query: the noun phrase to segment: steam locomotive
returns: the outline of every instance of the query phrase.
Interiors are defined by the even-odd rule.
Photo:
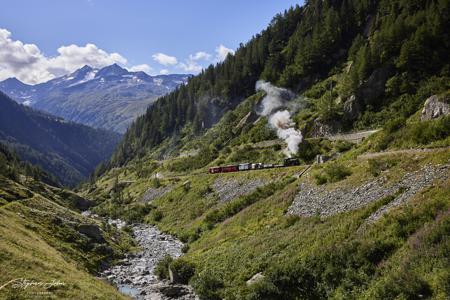
[[[209,169],[209,174],[234,172],[245,171],[263,169],[276,168],[294,166],[300,165],[299,159],[293,158],[285,158],[282,164],[274,164],[252,163],[245,163],[234,165],[223,166],[211,167]]]

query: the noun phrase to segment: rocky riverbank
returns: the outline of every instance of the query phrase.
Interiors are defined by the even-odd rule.
[[[136,241],[141,249],[138,253],[131,255],[122,260],[120,264],[112,267],[104,271],[102,275],[109,281],[118,287],[121,292],[139,300],[166,300],[173,299],[186,300],[197,299],[191,287],[185,285],[173,284],[165,280],[159,280],[153,273],[155,267],[158,261],[167,255],[174,257],[178,257],[182,254],[181,250],[183,243],[171,236],[160,232],[156,227],[148,225],[141,224],[133,226],[134,237]]]

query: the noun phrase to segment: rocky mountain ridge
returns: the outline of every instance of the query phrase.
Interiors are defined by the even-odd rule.
[[[114,64],[100,69],[91,67],[87,65],[71,73],[40,84],[30,85],[21,82],[15,78],[10,78],[0,82],[0,90],[8,95],[19,103],[54,114],[68,120],[99,128],[107,129],[123,133],[131,122],[138,116],[144,113],[147,107],[159,97],[173,90],[180,85],[186,84],[190,76],[189,74],[175,74],[151,76],[142,71],[136,72],[131,72],[118,65]]]

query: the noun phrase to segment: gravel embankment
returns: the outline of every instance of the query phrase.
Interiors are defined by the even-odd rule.
[[[226,202],[230,201],[235,198],[241,196],[251,193],[259,187],[267,184],[267,181],[260,179],[256,179],[244,181],[239,181],[234,179],[218,178],[214,183],[212,187],[215,191],[219,197],[220,202]]]
[[[163,196],[164,195],[169,192],[172,191],[173,187],[174,186],[169,185],[168,186],[156,188],[150,188],[142,195],[141,200],[141,201],[150,203],[151,202],[156,199]]]
[[[372,202],[397,193],[401,190],[401,194],[388,204],[382,207],[367,219],[371,222],[376,220],[392,208],[401,205],[407,201],[418,192],[424,188],[433,184],[434,180],[440,180],[448,178],[450,165],[440,166],[434,166],[428,165],[417,171],[406,174],[399,182],[393,183],[387,183],[386,177],[381,177],[354,188],[336,188],[332,190],[326,190],[320,187],[304,183],[299,186],[299,192],[288,210],[287,214],[305,216],[312,216],[318,214],[321,216],[330,216],[339,213],[357,209]]]

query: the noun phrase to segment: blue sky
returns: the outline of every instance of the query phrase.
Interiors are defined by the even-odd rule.
[[[196,73],[203,67],[220,60],[228,52],[235,50],[241,42],[245,42],[266,27],[274,15],[302,1],[286,0],[230,0],[226,1],[206,0],[147,0],[79,0],[75,1],[63,0],[3,0],[0,15],[0,45],[3,49],[0,53],[0,80],[14,76],[28,83],[41,82],[71,71],[85,63],[100,67],[114,61],[132,70],[144,70],[151,74],[168,73]]]

